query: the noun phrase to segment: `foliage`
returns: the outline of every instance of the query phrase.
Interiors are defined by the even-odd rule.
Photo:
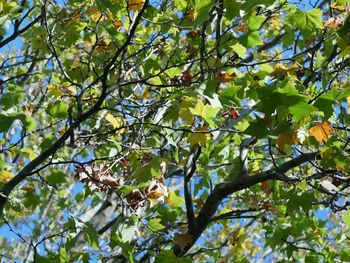
[[[174,0],[160,1],[138,0],[34,0],[10,1],[0,0],[0,202],[1,228],[0,255],[4,262],[173,262],[350,262],[349,141],[350,66],[350,30],[349,1],[199,0]]]

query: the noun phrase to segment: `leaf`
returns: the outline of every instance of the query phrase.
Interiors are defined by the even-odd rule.
[[[261,45],[263,44],[263,42],[260,37],[258,32],[257,31],[253,31],[255,32],[250,33],[247,38],[247,46],[250,47]]]
[[[301,101],[302,102],[297,103],[292,106],[289,107],[288,110],[293,116],[293,118],[295,121],[299,121],[306,116],[315,111],[318,110],[316,107],[305,102]]]
[[[57,169],[53,169],[51,172],[51,174],[44,179],[48,182],[48,183],[52,185],[56,185],[64,183],[66,183],[65,177],[65,173]]]
[[[219,82],[223,83],[228,82],[235,79],[238,76],[234,73],[231,74],[223,72],[219,72],[215,74],[215,79]]]
[[[117,20],[114,21],[113,24],[115,28],[115,29],[119,29],[121,27],[122,23],[122,21],[117,19]]]
[[[283,151],[286,144],[290,145],[295,144],[299,144],[299,140],[296,132],[292,131],[294,132],[288,132],[282,133],[278,136],[277,143],[278,148]]]
[[[254,31],[258,30],[263,22],[264,22],[265,18],[266,17],[261,16],[257,16],[251,15],[250,17],[249,15],[248,22],[248,26],[249,30]]]
[[[334,131],[330,125],[331,124],[327,121],[325,121],[309,129],[309,135],[315,137],[316,140],[321,143],[321,142],[325,142],[328,141],[329,135],[333,134],[334,132]]]
[[[192,244],[192,236],[188,233],[184,234],[177,234],[174,236],[174,240],[177,244],[178,245],[179,245],[181,249],[183,249],[187,246],[191,244]]]
[[[343,13],[333,17],[331,17],[324,22],[324,25],[329,28],[337,29],[341,28],[344,22],[345,18],[345,14]]]
[[[302,11],[297,9],[297,10],[293,12],[291,17],[292,19],[292,23],[295,25],[302,31],[310,33],[318,29],[321,29],[323,25],[322,22],[322,11],[319,9],[315,9],[308,11]]]
[[[299,69],[299,66],[297,64],[293,64],[289,67],[284,65],[280,63],[277,63],[273,70],[269,75],[269,76],[273,77],[278,78],[282,75],[292,71],[295,71]]]
[[[128,10],[131,10],[135,12],[136,11],[140,11],[142,9],[144,2],[144,0],[129,0],[128,3]]]
[[[124,124],[124,119],[121,117],[119,117],[115,118],[111,113],[107,113],[105,117],[106,120],[111,123],[114,129],[116,129],[122,127]]]
[[[29,158],[30,161],[34,160],[37,156],[37,155],[32,149],[28,148],[23,148],[19,151],[22,153],[24,153],[28,154]]]
[[[240,58],[244,58],[245,56],[246,51],[247,51],[246,47],[245,47],[242,45],[238,43],[235,44],[229,47],[233,50],[231,51],[234,51]]]
[[[155,260],[154,263],[191,263],[193,259],[189,258],[182,258],[175,256],[175,255],[172,250],[162,250],[160,253],[155,256]]]
[[[153,218],[148,221],[148,226],[153,230],[157,231],[166,228],[161,224],[160,223],[161,219],[159,218]]]
[[[191,133],[188,138],[188,142],[190,143],[190,147],[192,147],[198,144],[199,145],[203,147],[206,145],[206,141],[211,137],[211,134],[206,127],[200,127],[202,128],[197,128],[196,131],[204,131],[206,132],[195,133]]]
[[[350,96],[349,96],[345,99],[347,99],[348,110],[348,114],[350,114]]]
[[[269,194],[273,191],[272,190],[268,182],[269,181],[264,181],[262,182],[261,183],[261,188],[264,193]]]
[[[336,9],[340,11],[344,11],[346,10],[346,6],[344,4],[332,3],[334,4],[330,4],[330,7],[334,9]]]
[[[203,100],[199,100],[195,106],[194,108],[190,108],[190,110],[193,115],[197,115],[203,117],[204,120],[208,123],[210,128],[214,128],[215,127],[215,123],[213,122],[216,116],[219,111],[219,108],[215,108],[208,104],[204,105],[202,101]]]
[[[350,227],[350,210],[349,208],[343,216],[342,214],[342,219],[344,222],[345,223],[349,226],[347,227]]]
[[[10,114],[2,113],[4,114],[0,114],[0,132],[7,132],[10,127],[15,120],[19,119],[25,128],[29,131],[33,130],[36,125],[36,123],[33,118],[30,117],[22,113],[16,113]]]
[[[2,183],[6,183],[14,177],[13,173],[8,171],[0,171],[0,186]]]
[[[48,114],[55,118],[61,118],[63,119],[67,117],[68,113],[68,111],[69,105],[61,101],[56,101],[55,103],[49,106],[48,110]]]
[[[175,193],[177,192],[170,192],[168,198],[167,197],[166,202],[169,206],[176,207],[181,207],[185,202],[183,198],[177,194]]]
[[[87,223],[85,223],[84,232],[84,236],[86,241],[94,248],[98,248],[99,246],[98,235],[96,231],[92,225],[93,224]]]

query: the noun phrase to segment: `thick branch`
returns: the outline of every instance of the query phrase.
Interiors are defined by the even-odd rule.
[[[219,206],[223,199],[232,194],[236,192],[250,187],[258,183],[262,182],[266,180],[287,180],[288,178],[280,175],[306,162],[310,162],[314,160],[319,153],[317,152],[313,152],[311,153],[303,154],[291,160],[284,163],[273,169],[264,171],[254,176],[243,176],[240,173],[233,182],[223,183],[216,185],[214,189],[208,197],[199,214],[197,218],[197,223],[194,235],[192,235],[192,240],[191,244],[186,247],[182,250],[175,248],[173,252],[180,256],[185,254],[195,243],[209,224],[212,218],[216,212]]]

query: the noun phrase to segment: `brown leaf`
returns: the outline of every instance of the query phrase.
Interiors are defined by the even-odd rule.
[[[112,176],[108,166],[106,164],[95,169],[88,167],[86,168],[76,167],[76,173],[75,177],[80,181],[87,184],[91,190],[96,190],[107,191],[110,189],[114,189],[114,190],[118,189],[124,185],[124,183],[123,178],[119,177]]]
[[[115,29],[119,29],[121,27],[122,23],[122,21],[120,20],[115,20],[113,24],[114,24]]]
[[[192,236],[188,233],[184,234],[176,234],[174,238],[174,241],[179,245],[181,249],[183,249],[188,245],[192,244]]]
[[[261,188],[264,193],[269,194],[273,191],[272,190],[268,182],[269,181],[264,181],[262,182],[261,183]]]
[[[328,139],[329,135],[333,134],[334,132],[328,121],[325,121],[311,128],[309,131],[310,136],[316,137],[315,138],[316,140],[321,143],[322,142],[326,142]]]
[[[181,79],[183,84],[188,85],[190,85],[192,81],[192,76],[189,70],[187,70],[182,73],[182,77]]]
[[[215,79],[219,82],[223,82],[221,83],[228,82],[235,79],[238,76],[234,73],[231,74],[223,72],[218,72],[217,74],[216,72]]]
[[[140,11],[142,9],[144,2],[144,0],[129,0],[129,2],[128,9],[134,11]]]
[[[345,16],[345,14],[340,14],[334,17],[331,17],[324,22],[324,25],[329,28],[337,29],[341,28],[344,22]]]
[[[297,136],[297,132],[292,131],[294,132],[289,132],[281,133],[278,137],[277,141],[277,145],[280,150],[283,150],[285,145],[288,144],[288,145],[295,144],[299,144],[299,140]]]

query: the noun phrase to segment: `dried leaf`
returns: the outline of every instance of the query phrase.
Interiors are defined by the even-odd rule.
[[[190,71],[187,70],[182,73],[182,77],[181,80],[183,84],[187,86],[191,84],[192,80],[192,76],[190,72]]]
[[[216,73],[215,78],[218,82],[225,83],[223,82],[228,82],[235,79],[238,76],[234,73],[231,74],[223,72],[218,72],[220,73]]]
[[[273,191],[272,190],[268,182],[269,181],[264,181],[262,182],[261,183],[261,188],[264,193],[269,194]]]
[[[288,145],[295,144],[299,144],[299,140],[296,132],[292,131],[294,132],[289,132],[281,133],[278,137],[277,141],[277,145],[280,150],[283,150],[285,145],[288,144]]]
[[[324,25],[329,28],[337,29],[341,28],[344,22],[345,18],[345,14],[340,14],[334,17],[331,17],[324,22]]]
[[[190,234],[186,233],[187,234],[176,234],[174,238],[174,241],[179,245],[181,249],[184,249],[186,246],[191,244],[192,242],[192,236]]]
[[[333,134],[334,132],[328,121],[325,121],[311,128],[309,131],[310,136],[316,137],[315,138],[316,140],[321,143],[322,142],[326,142],[328,139],[329,135]]]
[[[150,182],[149,186],[148,186],[144,189],[144,193],[151,203],[150,206],[151,207],[158,203],[159,202],[164,202],[164,197],[166,197],[168,196],[168,192],[167,188],[160,180],[156,179],[155,179]]]
[[[76,173],[75,177],[80,181],[87,184],[92,191],[96,190],[107,191],[110,189],[116,190],[123,186],[124,184],[123,178],[119,177],[112,176],[108,166],[104,165],[96,169],[89,167],[86,168],[76,167]]]
[[[129,0],[129,2],[128,9],[134,11],[140,11],[142,9],[144,2],[144,0]]]

